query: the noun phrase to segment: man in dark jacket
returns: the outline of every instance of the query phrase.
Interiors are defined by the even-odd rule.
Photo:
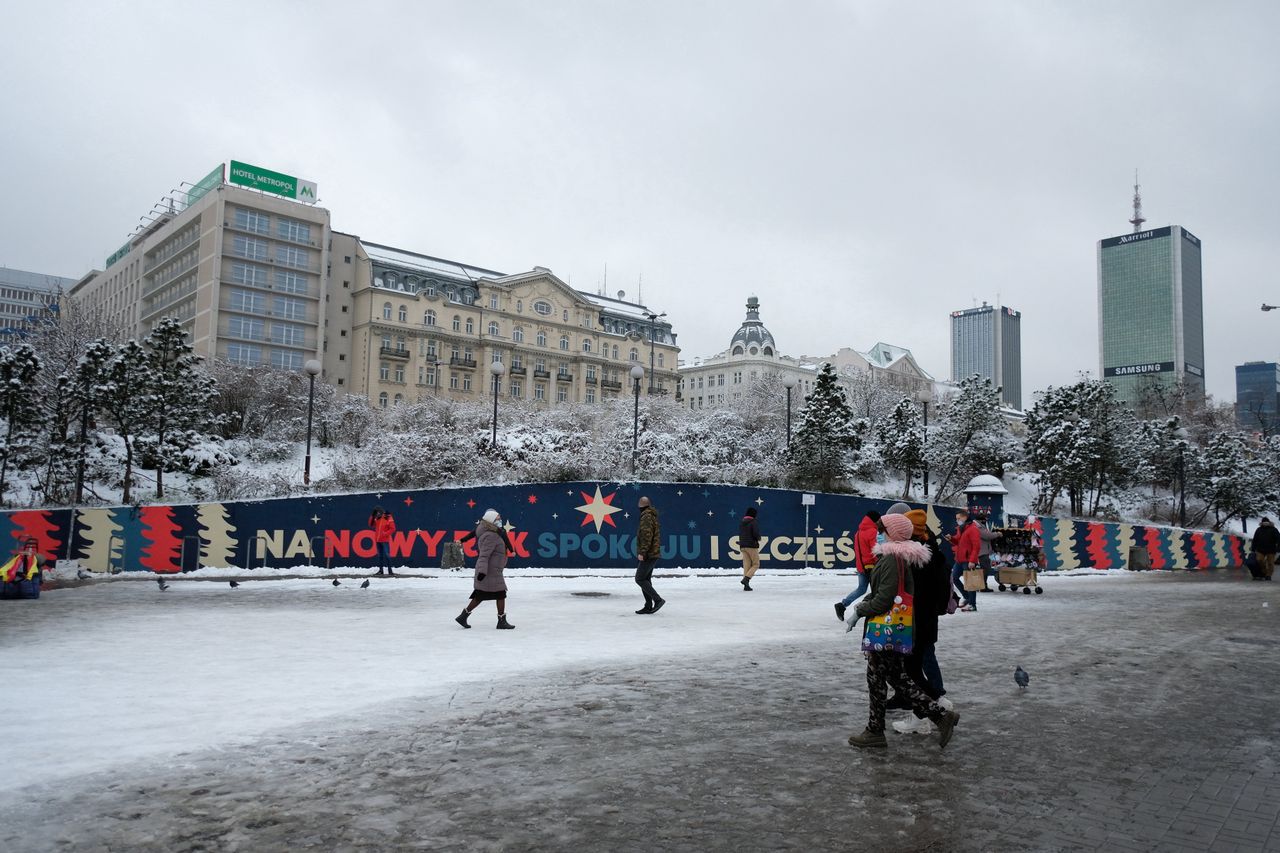
[[[665,600],[656,593],[651,582],[653,570],[660,553],[660,527],[657,512],[647,496],[641,496],[638,503],[640,510],[636,548],[639,564],[634,581],[640,586],[645,599],[644,607],[635,613],[639,614],[654,614],[665,604]]]
[[[1280,546],[1280,532],[1272,523],[1269,518],[1264,517],[1255,531],[1251,546],[1257,556],[1258,570],[1258,579],[1262,580],[1271,581],[1275,566],[1277,550]]]
[[[743,576],[741,583],[745,591],[752,591],[750,580],[759,567],[759,555],[760,535],[757,520],[757,508],[749,507],[745,512],[739,526],[738,546],[742,556]]]

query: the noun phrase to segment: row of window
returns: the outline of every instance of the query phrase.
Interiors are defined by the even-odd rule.
[[[228,320],[227,331],[228,336],[253,341],[264,341],[291,346],[305,346],[306,327],[286,323],[274,322],[270,324],[270,338],[267,337],[267,326],[263,320],[250,317],[231,316]]]
[[[271,234],[269,214],[258,211],[241,208],[236,208],[234,215],[235,226],[240,229],[260,234]],[[277,217],[276,236],[281,239],[303,243],[311,243],[311,224],[283,217]]]
[[[310,276],[289,270],[273,270],[254,264],[235,262],[231,265],[231,280],[236,283],[302,295],[308,295],[310,288]]]
[[[402,392],[391,395],[383,390],[378,397],[379,406],[384,409],[390,405],[400,405],[406,400]],[[472,378],[467,374],[460,379],[456,374],[450,376],[450,389],[468,392],[472,390]],[[548,400],[546,384],[534,383],[532,399],[536,401],[544,401]],[[511,381],[508,396],[512,399],[523,399],[523,387],[520,381]],[[554,396],[556,401],[562,403],[568,402],[568,391],[564,388],[557,388]],[[584,397],[584,403],[594,403],[598,400],[595,389],[587,388]],[[431,381],[423,384],[434,386],[434,375]]]
[[[242,235],[234,235],[232,242],[232,253],[240,257],[258,261],[267,261],[270,257],[270,244],[266,241]],[[311,269],[311,251],[304,248],[276,243],[274,263],[302,269]]]
[[[267,310],[266,294],[260,292],[240,289],[230,289],[229,309],[246,313],[265,314]],[[271,304],[271,316],[290,320],[307,320],[307,303],[301,299],[283,296],[273,296]]]
[[[229,343],[227,347],[227,360],[233,364],[248,366],[256,366],[264,363],[262,356],[262,347],[250,344]],[[270,349],[269,354],[269,362],[272,367],[281,369],[300,370],[304,362],[304,353],[294,350],[284,350]]]

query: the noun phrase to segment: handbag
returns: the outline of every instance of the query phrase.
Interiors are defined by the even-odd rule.
[[[902,560],[898,559],[898,590],[889,611],[879,616],[869,617],[865,620],[862,648],[863,652],[882,652],[886,651],[902,654],[911,654],[913,649],[914,629],[913,624],[914,609],[913,596],[905,590],[905,570]]]
[[[966,592],[977,591],[983,589],[986,585],[984,569],[979,568],[974,569],[965,569],[963,572],[963,585]]]

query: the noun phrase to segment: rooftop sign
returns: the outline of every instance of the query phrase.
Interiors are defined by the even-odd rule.
[[[310,204],[317,203],[317,185],[313,182],[232,160],[230,164],[229,177],[230,183]]]
[[[1101,240],[1101,248],[1108,248],[1161,237],[1167,237],[1171,235],[1171,226],[1164,227]]]

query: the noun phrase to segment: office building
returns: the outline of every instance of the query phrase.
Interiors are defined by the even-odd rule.
[[[952,382],[957,383],[975,374],[989,379],[1001,389],[1001,398],[1006,407],[1017,410],[1022,410],[1020,328],[1021,314],[1012,308],[988,305],[985,301],[981,307],[951,312],[951,348]]]
[[[1256,361],[1236,366],[1236,417],[1238,425],[1243,429],[1266,437],[1280,432],[1280,363]]]
[[[34,325],[49,312],[58,312],[61,296],[75,284],[75,279],[40,273],[0,267],[0,342],[8,343],[18,341],[28,335]]]

